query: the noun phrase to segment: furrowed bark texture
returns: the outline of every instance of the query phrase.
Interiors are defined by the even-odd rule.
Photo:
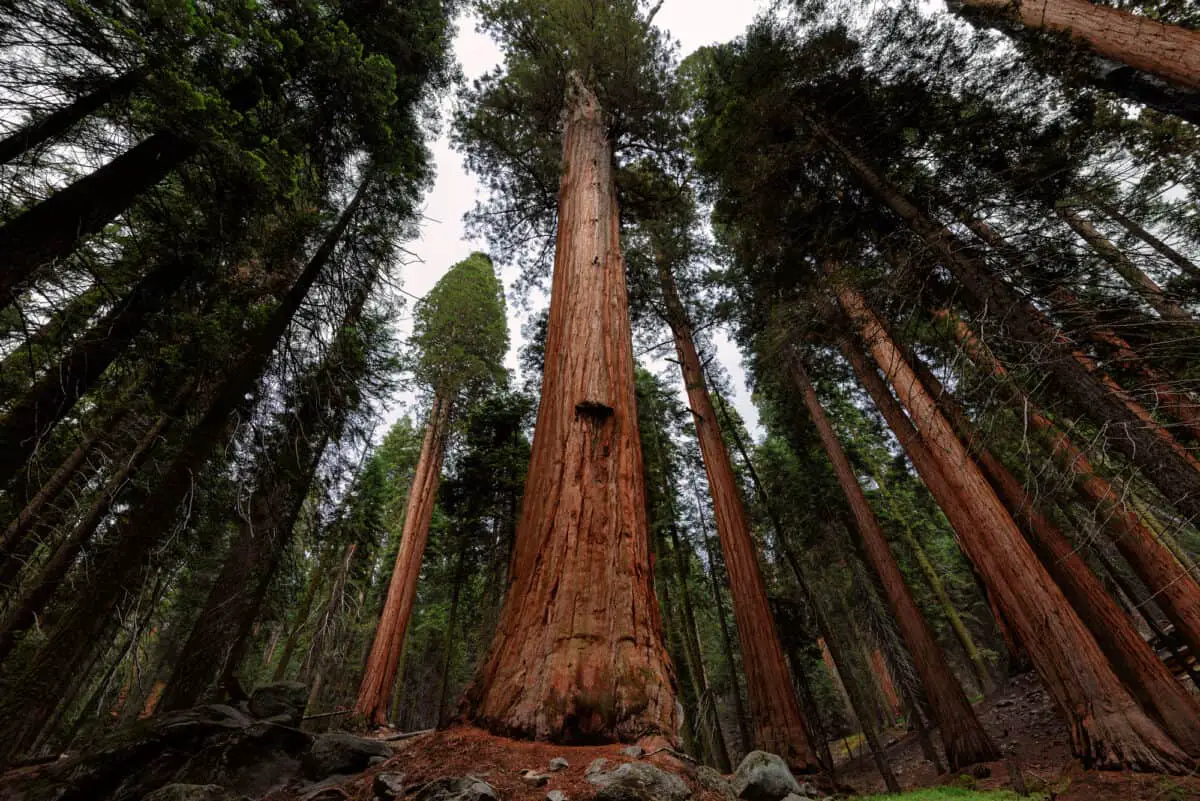
[[[1136,629],[1131,618],[1125,614],[1065,535],[1038,509],[1015,476],[983,444],[979,435],[957,402],[923,364],[914,359],[912,365],[923,384],[937,399],[938,405],[969,449],[1012,516],[1022,526],[1045,565],[1142,707],[1155,716],[1180,747],[1192,755],[1200,757],[1200,707],[1184,686],[1178,682]]]
[[[492,645],[466,701],[468,716],[493,731],[564,742],[630,740],[655,734],[675,739],[677,726],[673,679],[654,591],[642,462],[635,405],[632,346],[611,152],[601,111],[593,94],[578,85],[568,96],[554,274],[542,394],[521,515],[515,541],[511,584]]]
[[[746,680],[756,748],[781,755],[794,770],[812,770],[816,767],[786,660],[775,626],[742,498],[711,399],[688,319],[666,259],[659,257],[658,270],[668,316],[707,475],[722,552],[727,567]]]
[[[1017,20],[1030,29],[1066,34],[1072,39],[1083,44],[1102,57],[1125,64],[1134,69],[1156,75],[1168,82],[1192,89],[1200,89],[1200,32],[1155,21],[1147,17],[1081,0],[957,0],[967,8],[999,13]]]
[[[942,650],[916,604],[848,459],[822,407],[805,369],[794,357],[790,364],[793,380],[800,392],[850,507],[867,556],[883,587],[887,601],[925,688],[931,711],[940,726],[947,758],[953,771],[976,762],[999,759],[1000,753],[980,724],[965,694],[946,661]]]
[[[386,597],[354,708],[355,714],[362,715],[373,727],[386,724],[407,628],[414,604],[417,584],[434,508],[444,455],[452,404],[448,398],[435,397],[432,406],[408,499],[400,543],[389,584]]]
[[[958,236],[923,211],[834,134],[822,121],[809,114],[807,120],[815,135],[842,160],[859,181],[937,253],[946,267],[965,289],[973,310],[1001,322],[1015,338],[1044,347],[1047,376],[1057,394],[1073,412],[1091,418],[1102,431],[1110,432],[1105,441],[1115,450],[1129,457],[1185,516],[1200,520],[1200,466],[1148,413],[1064,337],[1044,314],[1003,281]]]
[[[889,337],[855,291],[840,289],[837,298],[899,396],[936,463],[921,474],[937,472],[971,519],[954,523],[958,541],[1029,654],[1038,673],[1068,725],[1075,754],[1089,766],[1167,772],[1189,771],[1190,759],[1138,705],[1114,673],[1097,644],[1041,563],[934,403]]]

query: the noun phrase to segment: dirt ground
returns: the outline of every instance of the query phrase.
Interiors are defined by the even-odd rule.
[[[978,717],[1004,753],[1020,767],[1028,789],[1062,801],[1200,801],[1200,776],[1176,777],[1118,771],[1085,771],[1071,753],[1067,730],[1057,716],[1048,697],[1033,674],[1014,677],[1004,690],[975,705]],[[1007,766],[1003,761],[974,766],[971,776],[937,774],[934,766],[923,758],[915,733],[887,732],[882,736],[894,771],[904,790],[943,784],[956,784],[981,789],[1011,789]],[[869,753],[837,764],[837,781],[862,793],[880,793],[886,790]]]

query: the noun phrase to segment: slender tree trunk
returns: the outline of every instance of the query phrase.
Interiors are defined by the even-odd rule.
[[[458,617],[461,589],[466,580],[466,552],[467,546],[465,538],[461,534],[454,573],[452,595],[445,636],[445,655],[438,697],[437,718],[437,727],[444,727],[449,722],[449,698],[452,672],[456,653],[456,644],[455,635],[458,623]]]
[[[0,308],[12,301],[14,288],[29,279],[37,269],[73,252],[82,239],[98,232],[127,210],[140,195],[160,182],[196,151],[196,146],[170,133],[160,131],[91,174],[78,180],[20,214],[0,227],[0,252],[5,253],[5,264],[0,273]]]
[[[402,534],[385,601],[355,705],[355,714],[363,716],[370,726],[382,726],[388,724],[388,711],[409,621],[415,601],[417,584],[434,509],[451,416],[452,400],[438,395],[434,399],[409,494]]]
[[[665,256],[657,256],[659,278],[708,479],[720,543],[727,568],[745,672],[756,747],[780,755],[797,771],[814,769],[804,722],[772,615],[741,494],[708,390],[689,322]]]
[[[294,655],[300,635],[308,620],[318,591],[323,583],[327,571],[328,561],[332,554],[330,549],[324,548],[308,583],[305,593],[298,607],[291,627],[285,642],[283,651],[272,677],[272,681],[277,682],[281,681],[287,676],[287,669]]]
[[[0,626],[0,662],[8,655],[15,643],[15,635],[29,627],[54,596],[62,580],[111,508],[119,493],[150,456],[162,435],[173,422],[173,414],[161,415],[145,432],[128,458],[114,471],[83,517],[79,520],[23,596],[10,607]],[[190,393],[185,393],[184,399],[176,409],[181,409]]]
[[[743,756],[753,748],[752,735],[749,724],[749,717],[744,706],[738,676],[738,660],[729,628],[721,588],[717,576],[717,552],[710,534],[702,497],[696,477],[693,473],[690,478],[697,505],[697,510],[709,568],[708,575],[714,608],[722,638],[722,643],[730,673],[733,698]]]
[[[1168,83],[1192,90],[1200,89],[1200,32],[1159,22],[1145,16],[1083,0],[1022,0],[1018,3],[1011,0],[955,0],[965,8],[999,14],[1019,22],[1031,30],[1065,34],[1102,58],[1124,64],[1135,70],[1157,76]]]
[[[49,361],[67,343],[81,331],[86,329],[87,324],[97,310],[108,298],[108,288],[97,283],[71,299],[61,311],[56,311],[49,319],[23,339],[21,344],[0,361],[0,403],[6,403],[11,399],[23,394],[30,388]]]
[[[1060,218],[1112,267],[1146,303],[1158,313],[1163,320],[1185,324],[1192,328],[1196,327],[1196,320],[1175,301],[1167,297],[1162,288],[1095,228],[1091,221],[1081,216],[1074,209],[1061,204],[1056,210]],[[1200,47],[1200,35],[1196,43]]]
[[[1075,483],[1077,490],[1102,511],[1105,529],[1110,533],[1117,548],[1155,595],[1164,612],[1193,652],[1200,654],[1200,585],[1155,534],[1147,528],[1135,510],[1125,504],[1126,489],[1098,475],[1087,456],[1072,442],[1068,434],[1026,398],[1018,394],[1015,398],[1034,429],[1043,433],[1049,441],[1052,453]],[[960,319],[954,323],[955,334],[970,358],[982,368],[1003,379],[1007,373]]]
[[[994,684],[990,669],[947,591],[941,577],[922,546],[905,520],[899,518],[902,539],[912,554],[962,648],[979,682],[980,689],[986,697],[994,690]],[[882,480],[876,475],[876,482],[883,486]]]
[[[1200,520],[1200,466],[1139,405],[1073,347],[1038,309],[997,278],[973,250],[947,228],[931,218],[834,135],[820,120],[807,116],[814,133],[837,155],[868,189],[899,217],[937,253],[945,266],[967,290],[968,300],[982,313],[1003,322],[1018,339],[1038,344],[1047,351],[1041,363],[1055,388],[1075,413],[1091,418],[1107,435],[1105,441],[1112,449],[1125,455],[1186,515]]]
[[[602,113],[593,94],[575,79],[567,100],[555,263],[542,394],[514,554],[512,581],[492,645],[466,701],[470,718],[488,728],[522,736],[564,741],[631,740],[655,734],[675,739],[677,728],[672,672],[664,644],[650,566],[650,546],[635,401],[632,347],[611,150]]]
[[[122,403],[119,408],[91,432],[85,436],[57,469],[42,485],[0,535],[0,588],[10,587],[26,558],[37,548],[36,539],[28,536],[35,524],[46,519],[45,508],[57,499],[60,494],[77,475],[89,457],[93,455],[102,441],[118,429],[131,410],[129,403]]]
[[[124,351],[146,324],[150,316],[162,306],[198,266],[195,261],[190,260],[183,263],[171,262],[158,267],[144,277],[126,299],[116,306],[73,346],[57,366],[46,374],[11,408],[0,422],[0,485],[7,483],[41,445],[43,439],[61,419],[73,409],[77,401],[94,386],[104,372]]]
[[[331,638],[332,630],[338,618],[344,599],[344,592],[351,565],[358,546],[352,543],[346,546],[330,591],[330,596],[315,627],[310,646],[301,665],[297,681],[313,686],[313,692],[310,696],[310,704],[315,701],[317,683],[313,676],[319,675],[319,668],[324,659],[327,646]]]
[[[941,468],[941,478],[965,504],[973,525],[955,526],[961,544],[1028,651],[1038,673],[1067,722],[1075,754],[1090,766],[1172,772],[1188,769],[1189,759],[1152,719],[1143,712],[1118,679],[1097,644],[1040,562],[1003,506],[882,327],[873,319],[856,293],[842,288],[838,293],[839,301],[894,387]]]
[[[192,490],[195,473],[200,470],[218,445],[227,441],[235,414],[262,376],[271,355],[347,229],[371,182],[368,174],[353,199],[266,323],[255,334],[216,392],[202,418],[193,427],[176,456],[152,489],[135,492],[131,507],[138,513],[125,516],[114,528],[110,540],[114,544],[99,555],[79,596],[85,600],[75,605],[55,627],[52,634],[21,673],[18,684],[21,692],[0,699],[0,765],[25,748],[53,711],[54,701],[108,615],[127,591],[139,585],[152,561],[154,543],[174,529],[179,507]]]
[[[1130,234],[1144,242],[1190,277],[1200,279],[1200,268],[1185,256],[1154,235],[1143,226],[1122,212],[1114,205],[1105,201],[1093,194],[1089,193],[1088,199],[1107,216],[1125,228]]]
[[[1038,510],[1018,480],[982,443],[982,439],[962,409],[926,366],[913,358],[912,365],[918,378],[931,393],[963,442],[969,443],[969,449],[1014,520],[1021,524],[1042,560],[1127,686],[1144,708],[1156,717],[1179,746],[1191,755],[1200,756],[1200,706],[1173,676],[1137,631],[1131,619],[1123,612],[1064,534]]]
[[[797,357],[793,357],[790,364],[792,378],[804,401],[838,480],[850,506],[867,558],[879,578],[890,608],[925,688],[933,714],[941,728],[947,759],[955,772],[970,763],[999,759],[999,751],[980,725],[966,696],[946,661],[943,653],[915,602],[847,457],[830,423],[802,364]]]
[[[17,130],[0,140],[0,165],[7,164],[25,153],[60,138],[76,125],[106,105],[124,99],[146,78],[146,69],[138,69],[107,79],[90,92],[77,98],[69,104],[41,117],[29,121]]]

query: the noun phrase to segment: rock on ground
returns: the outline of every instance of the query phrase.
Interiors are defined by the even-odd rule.
[[[329,732],[316,736],[312,745],[303,760],[304,773],[311,780],[318,781],[336,774],[351,774],[361,772],[371,765],[371,760],[377,756],[385,759],[391,755],[391,749],[383,742],[359,737],[343,732]]]
[[[233,797],[229,795],[223,787],[216,785],[176,784],[167,785],[144,796],[141,801],[232,801]]]
[[[300,682],[279,682],[257,688],[252,692],[249,704],[249,713],[258,719],[267,719],[293,726],[299,725],[302,720],[308,698],[308,687]]]
[[[405,796],[405,774],[384,772],[376,775],[373,781],[372,788],[377,801],[397,801]]]
[[[724,799],[733,799],[734,795],[729,781],[715,769],[706,765],[699,765],[696,770],[696,780],[701,788],[718,794]]]
[[[591,773],[586,780],[600,788],[595,797],[596,801],[685,801],[691,796],[691,791],[685,782],[677,776],[667,773],[648,762],[622,764],[612,771]]]
[[[555,757],[549,761],[549,769],[554,772],[560,771],[569,768],[569,761],[562,757]]]
[[[740,763],[735,773],[732,783],[732,790],[735,796],[746,801],[780,801],[790,794],[801,794],[801,788],[783,759],[777,755],[761,751],[751,751]]]
[[[413,801],[499,801],[497,793],[486,781],[470,776],[464,777],[449,777],[435,780],[425,785],[417,791]]]

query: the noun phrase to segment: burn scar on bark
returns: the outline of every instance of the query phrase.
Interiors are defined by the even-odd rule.
[[[600,422],[605,420],[611,416],[614,411],[612,407],[598,401],[584,399],[575,405],[576,417],[585,417]]]

